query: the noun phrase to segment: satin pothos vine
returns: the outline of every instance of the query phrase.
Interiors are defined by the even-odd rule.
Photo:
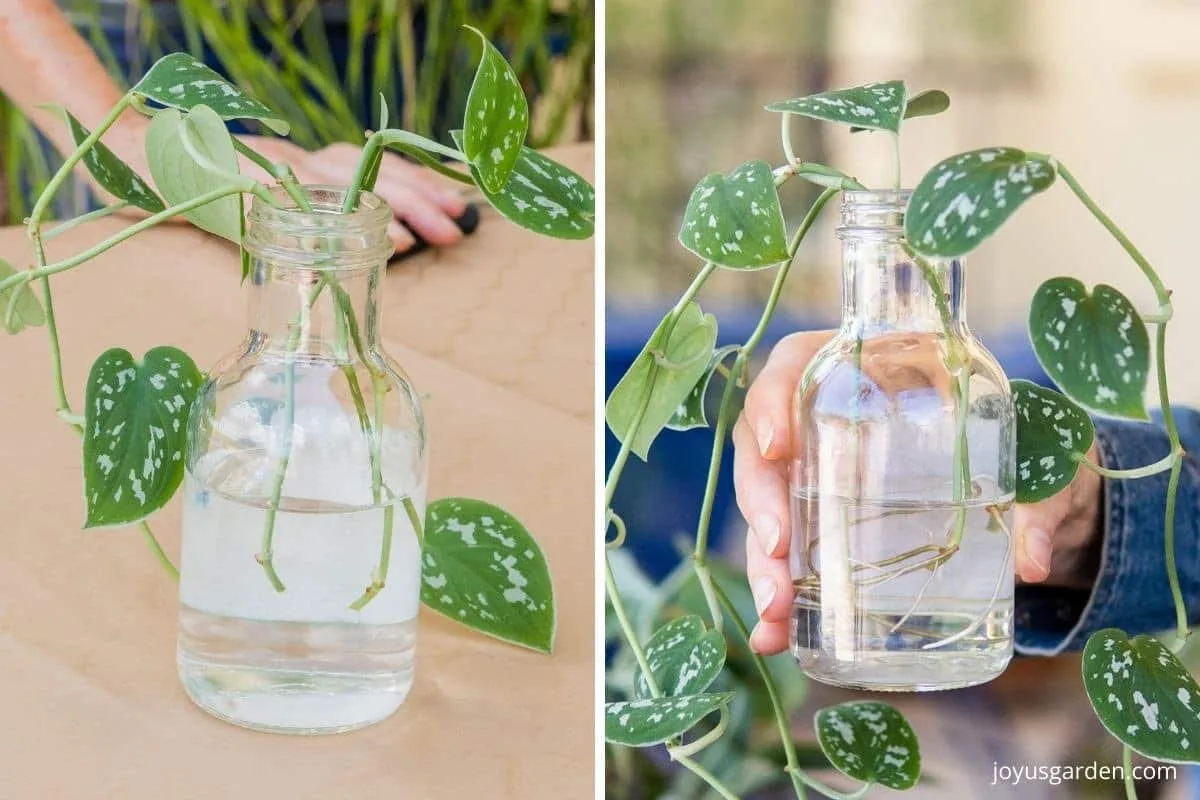
[[[186,53],[165,55],[126,93],[95,130],[88,131],[67,109],[58,109],[77,146],[39,195],[27,222],[34,263],[22,270],[0,260],[0,313],[8,333],[46,326],[59,416],[82,436],[85,528],[137,525],[157,558],[172,577],[178,574],[150,527],[148,517],[170,501],[183,478],[186,421],[203,377],[192,359],[177,347],[157,346],[139,358],[116,346],[100,354],[90,370],[83,408],[77,412],[67,396],[51,288],[52,279],[84,265],[128,239],[179,215],[206,231],[241,245],[244,232],[243,196],[250,194],[278,208],[280,201],[271,188],[239,172],[239,154],[265,169],[301,212],[313,211],[288,164],[275,164],[229,133],[228,120],[249,120],[283,136],[290,127],[277,114]],[[386,149],[395,149],[458,182],[476,186],[499,212],[517,225],[539,234],[568,239],[589,239],[594,228],[594,193],[588,182],[571,170],[525,146],[529,125],[528,102],[515,74],[502,55],[477,31],[482,53],[454,148],[388,125],[386,104],[381,102],[379,129],[368,136],[341,213],[354,213],[360,193],[374,187]],[[505,511],[481,500],[449,498],[430,503],[422,521],[410,501],[405,509],[422,540],[423,571],[422,600],[431,609],[492,636],[544,652],[552,650],[555,626],[554,592],[544,554],[527,530]],[[116,202],[47,229],[50,204],[74,168],[81,163]],[[56,260],[47,259],[44,243],[70,228],[129,208],[140,209],[146,216],[81,252]],[[151,117],[145,137],[145,152],[152,182],[137,174],[101,141],[105,134],[129,108]],[[505,540],[525,553],[526,604],[503,602],[508,581],[492,543],[458,533],[469,524],[503,531]],[[288,457],[285,445],[256,560],[277,592],[288,591],[274,564],[274,520]],[[324,290],[333,294],[346,348],[362,346],[361,330],[332,268],[310,289],[309,307]],[[366,607],[386,584],[391,516],[382,523],[379,568],[364,577],[362,596],[345,600],[354,609]],[[376,463],[380,439],[354,370],[343,370]],[[384,376],[372,374],[371,381],[385,387]],[[242,250],[243,280],[250,261]],[[465,170],[453,169],[446,161],[463,163]]]
[[[677,795],[713,793],[727,800],[776,782],[789,782],[800,799],[811,787],[833,798],[858,797],[876,787],[911,789],[922,772],[917,736],[899,711],[881,702],[854,702],[822,709],[815,716],[816,749],[793,741],[788,715],[800,702],[781,692],[781,672],[748,648],[748,624],[754,619],[753,605],[730,598],[746,594],[744,578],[710,558],[709,527],[721,462],[751,358],[763,336],[799,248],[824,206],[841,191],[867,188],[838,169],[802,160],[794,153],[788,126],[793,116],[804,116],[895,139],[895,188],[900,189],[900,131],[905,120],[946,111],[950,98],[938,89],[910,95],[903,81],[887,81],[767,105],[782,116],[783,165],[754,161],[701,180],[690,197],[679,241],[704,262],[691,285],[664,318],[607,400],[606,421],[621,444],[606,483],[606,584],[615,652],[609,672],[605,725],[612,781],[628,770],[628,748],[663,745],[669,758],[686,768],[673,776],[692,788]],[[1172,644],[1110,628],[1093,634],[1083,652],[1083,685],[1099,720],[1124,746],[1126,792],[1134,794],[1131,754],[1169,762],[1200,763],[1200,688],[1176,655],[1189,631],[1174,558],[1175,504],[1183,453],[1170,405],[1164,356],[1167,328],[1173,314],[1171,294],[1152,265],[1087,193],[1071,171],[1053,156],[999,145],[953,155],[930,168],[912,193],[904,220],[904,247],[917,265],[967,255],[997,231],[1019,208],[1060,180],[1125,251],[1155,292],[1157,307],[1141,310],[1113,286],[1089,287],[1072,277],[1051,277],[1036,291],[1029,312],[1029,334],[1039,361],[1060,392],[1017,379],[1010,384],[1017,415],[1017,501],[1029,504],[1064,490],[1082,467],[1117,481],[1170,472],[1165,512],[1167,579],[1178,619]],[[709,426],[704,399],[716,375],[724,379],[713,434],[710,467],[690,554],[663,586],[651,586],[619,549],[631,532],[611,504],[629,454],[644,458],[661,432]],[[1095,434],[1090,414],[1148,421],[1144,397],[1151,368],[1157,372],[1158,400],[1172,450],[1158,462],[1129,470],[1107,470],[1087,458]],[[773,269],[776,276],[758,323],[744,344],[717,348],[717,320],[694,301],[702,285],[717,270]],[[788,232],[777,189],[797,177],[824,189],[793,231]],[[740,710],[745,694],[767,706],[780,735],[777,747],[756,746],[748,732],[757,718]],[[836,791],[814,776],[812,764],[825,762],[856,783],[850,792]],[[684,585],[696,587],[689,602],[678,598]],[[933,570],[958,555],[952,547]]]

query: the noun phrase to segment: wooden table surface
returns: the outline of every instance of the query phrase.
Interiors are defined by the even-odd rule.
[[[558,632],[554,655],[548,658],[486,639],[423,611],[414,691],[395,717],[370,729],[333,737],[299,738],[253,733],[219,722],[191,705],[175,678],[176,590],[133,529],[84,532],[79,439],[56,418],[45,329],[0,339],[0,721],[0,799],[5,800],[154,800],[405,798],[582,798],[593,792],[593,482],[593,242],[559,242],[523,232],[487,209],[478,233],[457,247],[404,260],[391,267],[384,287],[384,342],[424,394],[431,433],[431,497],[466,494],[497,502],[524,520],[546,550],[557,592]],[[181,346],[204,367],[238,345],[245,332],[245,299],[234,249],[192,229],[171,224],[134,238],[89,264],[53,280],[69,392],[77,408],[90,362],[106,348],[120,345],[138,354],[159,343]],[[117,230],[121,223],[104,219],[53,239],[50,258],[76,252]],[[23,229],[0,229],[0,257],[22,268],[31,260]],[[178,556],[178,503],[151,520],[172,557]],[[587,176],[592,174],[592,147],[573,145],[554,154]]]

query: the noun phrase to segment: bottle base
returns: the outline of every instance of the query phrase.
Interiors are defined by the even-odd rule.
[[[989,682],[1002,674],[1011,659],[1011,652],[974,654],[951,652],[940,654],[891,652],[859,655],[855,661],[837,662],[812,650],[793,648],[792,652],[804,673],[818,682],[843,688],[880,692],[931,692],[965,688]]]
[[[178,656],[178,668],[180,679],[189,698],[204,711],[225,722],[256,731],[295,735],[323,735],[347,732],[377,724],[395,713],[406,699],[413,682],[412,670],[377,674],[341,674],[231,666],[194,659],[181,650]]]

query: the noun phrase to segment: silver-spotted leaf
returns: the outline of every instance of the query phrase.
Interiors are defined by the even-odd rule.
[[[189,54],[183,53],[171,53],[158,60],[130,91],[168,107],[188,111],[200,104],[213,109],[223,120],[240,119],[252,119],[259,120],[280,135],[287,135],[290,126],[265,105],[249,97],[223,77]]]
[[[1120,629],[1103,629],[1091,635],[1083,651],[1082,666],[1084,688],[1098,718],[1112,735],[1138,753],[1156,760],[1179,763],[1200,763],[1200,688],[1182,663],[1160,642],[1148,634],[1130,638]]]
[[[645,657],[659,689],[665,696],[670,697],[703,693],[720,674],[726,660],[726,641],[720,632],[706,629],[700,616],[687,615],[672,620],[658,629],[644,647]],[[639,671],[634,684],[634,699],[650,698],[652,694],[645,674]]]
[[[507,183],[521,155],[529,124],[528,102],[515,72],[500,53],[478,29],[466,27],[479,36],[482,44],[481,59],[467,99],[464,115],[462,148],[469,161],[479,174],[479,185],[489,192],[499,192]]]
[[[511,221],[523,228],[544,235],[562,239],[585,239],[593,236],[595,217],[595,195],[593,187],[581,176],[568,168],[527,147],[521,147],[519,157],[507,182],[496,192],[484,186],[482,175],[473,162],[469,167],[474,180],[494,208]],[[451,131],[456,143],[463,147],[462,131]]]
[[[176,109],[166,109],[156,114],[149,124],[145,141],[148,164],[156,185],[169,204],[177,205],[229,184],[228,179],[207,170],[190,156],[181,139],[181,128],[188,125],[189,142],[210,161],[231,172],[238,172],[238,160],[231,136],[220,117],[206,106],[197,106],[186,116]],[[242,220],[242,207],[240,196],[230,195],[197,208],[183,215],[191,222],[202,229],[237,243],[241,242]]]
[[[494,638],[549,654],[553,648],[556,614],[553,587],[545,557],[538,543],[515,517],[495,505],[469,498],[444,498],[429,504],[425,515],[421,599],[427,607],[451,619]]]
[[[728,703],[734,697],[732,692],[688,695],[670,698],[646,699],[609,703],[605,704],[605,741],[628,746],[641,747],[658,744],[680,735],[689,730],[706,716]]]
[[[692,390],[672,415],[665,427],[671,430],[684,431],[708,426],[707,412],[705,406],[705,400],[708,388],[717,369],[729,355],[740,350],[740,345],[728,345],[717,349],[710,361],[708,369],[700,378]]]
[[[0,323],[9,334],[18,334],[27,327],[41,326],[45,323],[45,311],[27,283],[22,283],[0,292]],[[0,282],[16,274],[17,270],[0,258]]]
[[[815,728],[820,747],[833,766],[851,778],[900,790],[910,789],[919,779],[921,760],[917,737],[905,717],[892,706],[876,701],[854,701],[819,710],[815,715]]]
[[[84,413],[83,467],[87,516],[85,528],[127,524],[141,520],[168,503],[183,478],[185,435],[190,408],[203,378],[189,355],[176,348],[164,346],[150,349],[139,363],[124,349],[116,348],[106,351],[93,363],[87,381]]]
[[[83,157],[82,162],[99,185],[118,199],[152,214],[164,210],[164,204],[148,183],[106,146],[100,141],[96,141]],[[78,147],[91,133],[65,108],[58,106],[68,125],[74,144]]]
[[[905,236],[910,246],[922,255],[947,258],[966,254],[995,232],[1030,197],[1050,187],[1056,178],[1056,168],[1049,159],[1009,147],[988,147],[952,156],[938,163],[924,176],[912,194],[905,216]]]
[[[770,111],[790,113],[821,120],[844,124],[863,129],[898,132],[906,103],[906,87],[903,81],[893,80],[826,92],[770,104],[765,108]]]
[[[921,92],[908,98],[903,116],[903,119],[940,114],[948,109],[950,104],[950,99],[947,93],[941,90],[934,89]],[[851,126],[851,133],[861,132],[868,129],[863,127]]]
[[[1062,394],[1025,380],[1015,380],[1010,383],[1017,419],[1017,479],[1016,500],[1020,503],[1029,503],[1043,500],[1066,488],[1076,475],[1080,460],[1084,458],[1094,439],[1094,425],[1083,409]]]
[[[782,262],[788,258],[785,224],[771,167],[763,161],[750,161],[738,167],[727,176],[716,173],[705,176],[694,189],[687,205],[678,238],[683,246],[701,258],[724,267],[739,269],[758,269]]]
[[[644,348],[610,394],[605,409],[606,422],[619,441],[627,439],[644,401],[647,405],[631,444],[631,451],[645,460],[652,443],[708,370],[717,335],[716,318],[702,311],[697,303],[689,303],[680,313],[674,325],[670,326],[670,315],[660,322]],[[649,401],[644,400],[649,389]]]
[[[1044,282],[1036,292],[1030,308],[1029,331],[1034,350],[1042,366],[1063,392],[1081,406],[1097,413],[1142,420],[1148,420],[1144,397],[1149,371],[1149,339],[1145,324],[1133,304],[1117,289],[1101,284],[1091,294],[1080,280],[1058,276]]]

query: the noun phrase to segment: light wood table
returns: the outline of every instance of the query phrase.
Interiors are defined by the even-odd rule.
[[[557,592],[558,634],[553,657],[495,643],[426,612],[422,613],[415,690],[395,717],[370,729],[334,737],[300,738],[253,733],[219,722],[191,705],[174,675],[177,593],[134,529],[84,532],[79,439],[56,419],[45,330],[0,338],[0,775],[2,800],[242,800],[377,798],[583,798],[593,793],[593,618],[593,243],[554,241],[523,232],[485,209],[479,232],[457,247],[404,260],[390,268],[384,288],[384,342],[424,394],[431,433],[431,497],[467,494],[499,503],[524,520],[546,550]],[[245,301],[236,254],[226,243],[173,224],[146,233],[54,281],[69,394],[78,409],[90,362],[110,345],[140,353],[160,343],[181,346],[204,367],[238,344],[245,331]],[[118,229],[120,223],[105,219],[53,239],[50,257],[78,251]],[[25,267],[31,254],[23,229],[0,229],[0,258]],[[174,503],[152,521],[173,557],[178,554],[179,507]],[[592,147],[572,146],[554,154],[587,176],[592,175]]]

